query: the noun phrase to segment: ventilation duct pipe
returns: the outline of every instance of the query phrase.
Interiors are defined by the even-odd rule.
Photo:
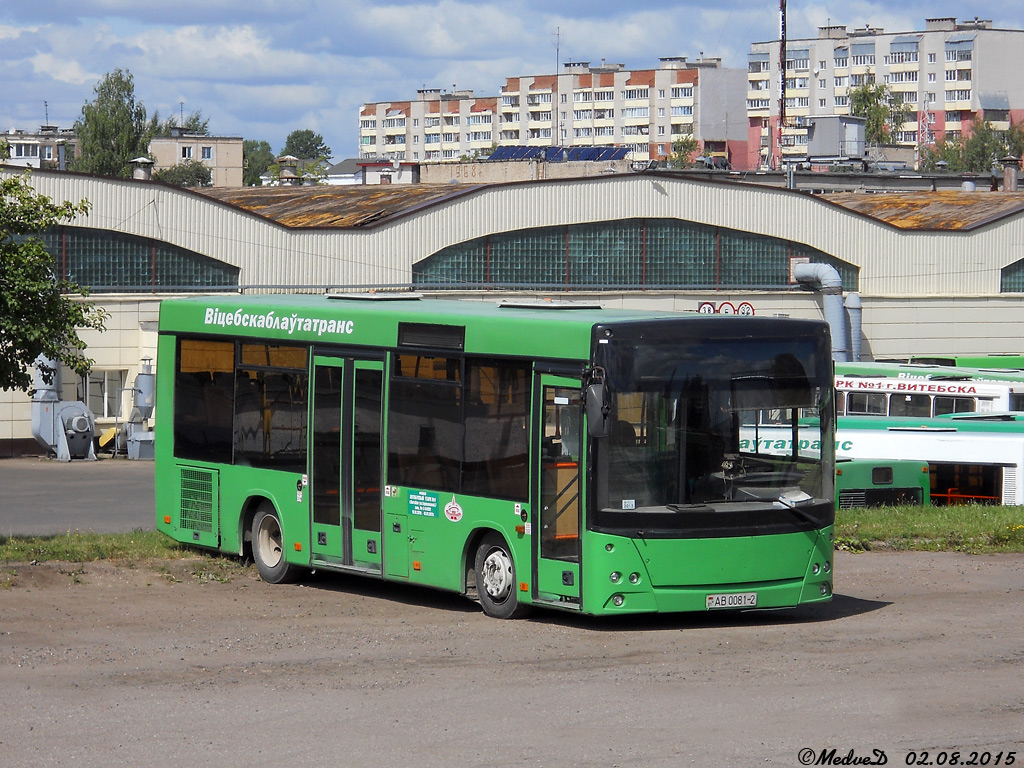
[[[60,401],[61,383],[60,364],[41,355],[35,360],[34,384],[35,392],[32,403],[32,433],[37,442],[61,461],[69,461],[73,459],[96,459],[92,440],[95,433],[95,420],[89,408],[81,401]],[[44,379],[42,373],[44,367],[54,372],[49,384]]]
[[[794,276],[797,281],[819,291],[823,295],[824,315],[831,329],[833,362],[847,362],[846,322],[843,304],[841,277],[834,267],[823,263],[802,263],[795,266]]]
[[[849,322],[850,362],[860,362],[861,358],[862,326],[862,306],[860,297],[858,293],[851,293],[846,297],[845,302],[846,311]]]

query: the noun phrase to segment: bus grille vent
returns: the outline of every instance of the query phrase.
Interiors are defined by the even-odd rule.
[[[182,528],[200,532],[209,533],[213,531],[214,496],[214,478],[212,472],[194,469],[183,469],[181,471],[181,480],[180,497],[181,501],[180,524]]]
[[[839,509],[849,509],[863,507],[867,506],[866,495],[864,491],[845,491],[840,493],[839,498]]]
[[[1003,490],[1003,497],[1000,503],[1006,505],[1014,505],[1018,504],[1018,471],[1016,466],[1012,467],[1004,467]]]

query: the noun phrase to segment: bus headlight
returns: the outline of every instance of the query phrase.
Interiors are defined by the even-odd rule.
[[[830,561],[826,561],[824,565],[824,569],[825,573],[829,573],[831,569],[831,565]]]
[[[622,576],[620,572],[612,572],[609,577],[611,582],[614,584],[616,584],[620,582]]]
[[[613,604],[617,607],[621,607],[624,602],[624,598],[621,594],[617,594],[612,597]]]
[[[813,575],[817,575],[821,572],[821,567],[818,563],[814,563],[812,567],[812,573]]]
[[[630,583],[636,585],[640,580],[640,574],[636,572],[632,572],[628,578]]]
[[[820,594],[823,596],[828,596],[830,593],[830,584],[827,582],[822,582],[820,585]]]

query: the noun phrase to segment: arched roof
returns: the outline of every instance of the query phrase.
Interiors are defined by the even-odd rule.
[[[32,174],[33,186],[56,200],[90,199],[93,211],[74,224],[155,238],[241,268],[242,285],[295,286],[409,285],[412,265],[450,246],[497,233],[627,219],[673,219],[786,240],[820,251],[861,270],[860,291],[866,295],[997,295],[1000,291],[1002,270],[1020,260],[1024,228],[1019,195],[982,192],[925,192],[894,195],[846,195],[824,196],[733,181],[693,179],[669,171],[482,185],[262,188],[192,191],[146,181],[99,178],[79,174],[37,171]]]

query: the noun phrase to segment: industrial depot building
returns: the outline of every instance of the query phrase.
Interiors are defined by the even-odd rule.
[[[124,420],[131,406],[129,391],[146,358],[155,358],[159,304],[164,297],[196,293],[403,289],[496,302],[509,293],[596,300],[605,306],[823,318],[825,303],[859,296],[862,311],[852,330],[834,328],[839,353],[864,359],[974,352],[1020,352],[1024,320],[1024,196],[1016,192],[944,190],[814,193],[774,186],[740,174],[690,174],[668,171],[618,172],[511,182],[327,187],[323,186],[187,190],[150,181],[37,170],[30,177],[35,190],[57,200],[90,200],[90,213],[45,235],[63,276],[92,290],[90,299],[107,313],[106,331],[83,333],[95,371],[86,381],[64,376],[64,400],[84,400],[96,416],[96,434]],[[31,430],[31,403],[26,393],[0,393],[0,456],[40,452]],[[799,284],[794,273],[816,271],[831,278]]]

